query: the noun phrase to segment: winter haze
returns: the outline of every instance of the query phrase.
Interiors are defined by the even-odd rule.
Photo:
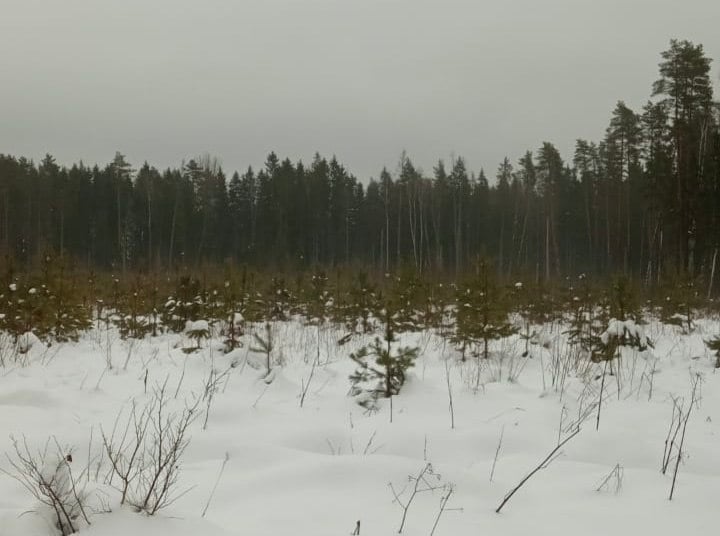
[[[715,0],[512,0],[500,1],[462,0],[271,0],[255,1],[123,0],[0,0],[0,152],[39,158],[49,151],[61,163],[110,161],[118,149],[137,167],[144,159],[159,167],[176,166],[184,159],[206,152],[219,157],[227,171],[261,165],[269,151],[308,162],[316,151],[327,156],[334,154],[360,179],[376,176],[384,165],[394,172],[402,149],[427,173],[438,158],[463,154],[474,171],[483,166],[491,176],[505,154],[514,162],[526,149],[535,149],[545,140],[555,142],[567,160],[577,137],[600,138],[618,98],[638,111],[649,95],[661,53],[673,37],[704,44],[707,56],[720,60],[720,3]]]

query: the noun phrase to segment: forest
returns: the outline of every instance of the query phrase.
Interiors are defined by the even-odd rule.
[[[59,256],[74,266],[117,273],[186,269],[225,264],[293,270],[315,267],[356,266],[383,273],[407,266],[420,272],[457,276],[476,264],[478,258],[489,259],[500,278],[526,278],[537,283],[585,273],[599,278],[621,274],[648,285],[682,277],[712,279],[718,249],[720,196],[720,108],[714,99],[710,65],[701,45],[674,39],[660,57],[658,77],[642,110],[634,110],[618,100],[602,140],[577,139],[573,155],[563,157],[552,142],[543,142],[517,159],[505,158],[494,173],[470,171],[462,156],[439,162],[429,172],[418,169],[406,153],[400,155],[396,169],[383,169],[371,179],[358,178],[336,158],[317,154],[309,164],[269,154],[263,168],[229,174],[211,154],[188,159],[176,168],[161,170],[146,162],[135,166],[119,151],[109,164],[60,166],[50,154],[37,163],[26,158],[0,154],[0,256],[8,269],[24,271],[39,266],[40,259]]]
[[[395,166],[371,178],[355,176],[338,158],[317,153],[309,164],[269,153],[262,168],[229,173],[212,154],[196,156],[169,170],[132,162],[119,151],[106,165],[61,164],[49,153],[40,161],[0,153],[0,536],[55,535],[209,536],[298,534],[528,534],[545,525],[555,534],[705,534],[717,521],[720,419],[720,302],[715,279],[720,243],[720,104],[714,100],[711,64],[701,45],[674,39],[662,55],[647,104],[637,111],[618,100],[602,140],[577,139],[573,155],[563,155],[551,141],[501,162],[494,173],[470,170],[461,155],[422,171],[404,151]]]

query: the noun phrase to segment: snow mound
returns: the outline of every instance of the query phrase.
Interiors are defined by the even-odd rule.
[[[18,351],[24,354],[29,352],[33,347],[37,347],[42,346],[43,343],[40,340],[33,332],[29,331],[24,333],[18,337]]]
[[[195,321],[189,321],[187,322],[185,331],[189,333],[192,332],[205,331],[209,331],[209,323],[205,320],[199,320]]]

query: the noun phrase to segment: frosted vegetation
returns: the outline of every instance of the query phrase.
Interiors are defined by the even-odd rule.
[[[0,345],[0,521],[0,536],[86,533],[99,535],[272,534],[528,534],[543,526],[557,534],[706,533],[714,523],[720,474],[717,445],[720,406],[718,321],[713,306],[692,283],[644,292],[621,279],[597,287],[581,276],[558,287],[537,288],[520,280],[500,284],[482,262],[471,276],[456,283],[436,283],[415,275],[304,274],[290,284],[272,277],[147,279],[99,279],[50,271],[3,282]]]

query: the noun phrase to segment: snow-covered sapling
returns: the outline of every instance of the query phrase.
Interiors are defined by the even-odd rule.
[[[239,298],[232,281],[227,280],[224,282],[223,299],[222,306],[223,310],[222,314],[226,320],[226,324],[224,346],[225,353],[228,353],[237,348],[242,346],[241,338],[244,334],[245,319],[241,311],[244,309],[244,301],[242,293]]]
[[[595,429],[599,429],[600,417],[604,393],[606,375],[608,366],[610,363],[612,375],[612,360],[621,360],[621,348],[632,348],[643,351],[653,347],[653,343],[646,335],[643,329],[632,320],[618,320],[614,318],[609,321],[606,329],[595,341],[591,356],[592,362],[604,362],[598,404],[598,409]],[[618,364],[616,377],[617,383],[618,397],[620,397],[621,384],[620,377],[620,368]]]
[[[176,290],[173,296],[166,301],[163,311],[163,324],[173,331],[178,333],[183,331],[187,327],[187,322],[201,318],[204,316],[205,303],[203,299],[199,280],[185,276],[178,279]]]
[[[186,333],[191,340],[195,341],[195,348],[186,349],[187,352],[191,352],[200,349],[202,340],[209,338],[210,330],[208,322],[205,320],[189,321],[186,328]]]
[[[701,303],[701,299],[699,293],[692,280],[683,280],[675,283],[669,286],[669,290],[664,299],[660,305],[660,318],[665,323],[671,325],[679,326],[685,334],[691,333],[695,328],[695,312]]]
[[[142,339],[146,335],[154,331],[153,311],[149,301],[146,297],[147,289],[139,279],[128,292],[120,293],[116,300],[116,314],[113,318],[118,328],[123,339],[131,338],[138,339]]]
[[[244,334],[244,330],[245,320],[241,312],[233,311],[229,316],[227,324],[226,336],[224,342],[224,350],[226,354],[237,348],[242,347],[243,344],[241,338]]]

